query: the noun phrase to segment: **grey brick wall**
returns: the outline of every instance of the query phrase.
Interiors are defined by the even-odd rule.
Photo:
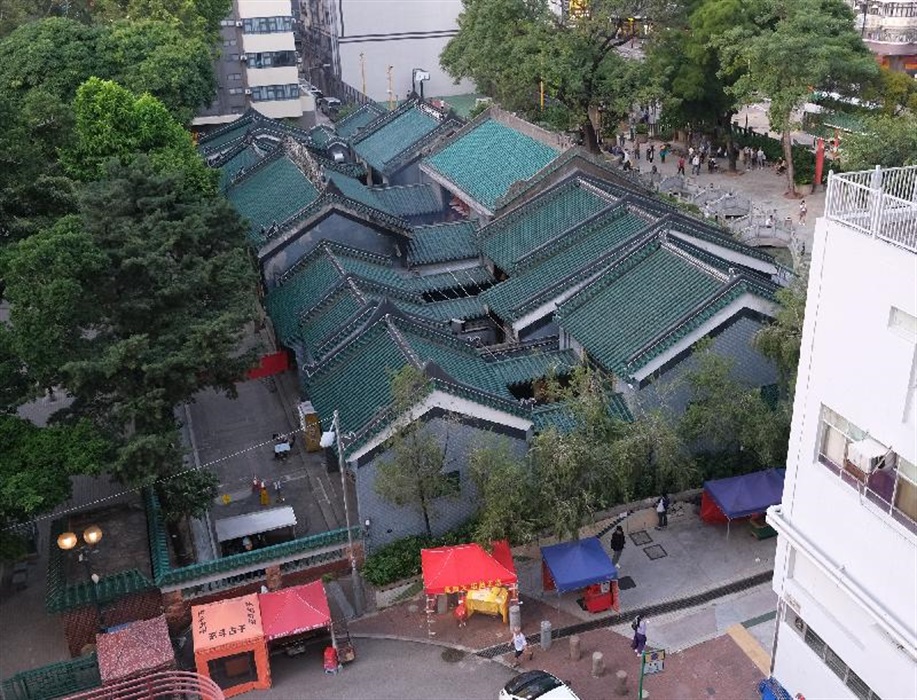
[[[476,512],[478,505],[478,492],[471,479],[468,467],[467,457],[477,442],[486,436],[487,430],[441,418],[434,418],[426,424],[425,429],[433,431],[441,443],[447,445],[443,472],[458,471],[461,491],[456,498],[439,498],[434,505],[431,520],[433,534],[438,536],[464,523]],[[367,549],[371,552],[397,539],[412,535],[426,534],[422,516],[418,508],[398,507],[383,499],[375,490],[375,483],[378,473],[378,465],[389,458],[386,453],[381,453],[356,470],[356,485],[360,522],[371,520],[367,541]],[[511,439],[521,455],[526,451],[525,439]]]
[[[752,388],[777,383],[777,371],[775,365],[753,347],[754,336],[762,326],[761,322],[747,317],[741,317],[712,339],[714,352],[734,360],[733,377]],[[656,380],[626,396],[632,411],[648,410],[667,405],[674,413],[681,414],[691,398],[691,391],[684,381],[686,374],[697,367],[697,355],[691,354],[672,366]]]

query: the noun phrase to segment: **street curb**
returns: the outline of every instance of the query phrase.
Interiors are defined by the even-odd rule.
[[[397,641],[401,642],[425,644],[426,645],[459,650],[471,656],[478,656],[487,660],[495,662],[508,668],[512,668],[511,664],[508,663],[499,658],[493,657],[485,657],[481,656],[480,650],[476,650],[470,647],[427,639],[397,635],[370,633],[351,633],[351,639],[367,639]]]

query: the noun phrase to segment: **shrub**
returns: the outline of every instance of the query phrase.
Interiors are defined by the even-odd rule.
[[[474,521],[472,520],[438,538],[429,538],[425,536],[411,536],[397,540],[381,548],[366,559],[362,572],[365,579],[374,586],[384,586],[406,578],[419,575],[421,571],[420,549],[467,543],[473,541]]]

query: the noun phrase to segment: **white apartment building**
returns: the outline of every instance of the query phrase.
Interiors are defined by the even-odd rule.
[[[413,88],[420,92],[419,83],[412,82],[417,70],[430,75],[423,85],[426,97],[466,94],[474,91],[473,85],[465,80],[456,85],[440,66],[439,57],[448,42],[458,31],[457,18],[462,9],[462,0],[424,0],[417,2],[402,0],[301,0],[305,27],[306,78],[329,91],[334,89],[326,78],[333,76],[377,101],[406,98]]]
[[[772,675],[796,698],[880,700],[917,699],[917,395],[917,166],[837,175],[830,178],[825,216],[816,224],[783,503],[768,510],[767,520],[779,533],[774,582],[779,602]]]
[[[268,117],[298,119],[307,111],[315,110],[311,97],[301,92],[299,76],[300,59],[294,36],[294,19],[291,0],[233,0],[232,14],[221,23],[221,44],[215,65],[218,89],[214,102],[192,122],[198,126],[227,123],[234,120],[251,107]]]

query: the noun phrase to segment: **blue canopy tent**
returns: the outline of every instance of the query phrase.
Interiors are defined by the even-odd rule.
[[[726,522],[762,513],[770,506],[781,503],[786,469],[772,469],[705,482],[700,511],[701,518],[707,522]]]
[[[594,613],[612,607],[618,610],[617,579],[619,573],[597,537],[589,537],[581,540],[561,543],[541,548],[544,590],[556,590],[560,593],[576,590],[585,589],[584,598],[584,607]]]

